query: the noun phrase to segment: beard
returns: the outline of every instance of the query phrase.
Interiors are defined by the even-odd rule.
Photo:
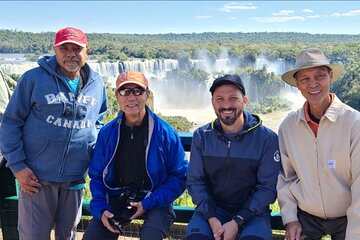
[[[82,63],[80,59],[76,56],[68,56],[66,57],[65,57],[61,60],[61,64],[59,64],[63,69],[64,70],[69,73],[73,74],[79,72],[82,66]]]
[[[233,108],[221,108],[217,113],[218,118],[219,116],[220,121],[224,123],[224,124],[229,126],[233,125],[236,121],[241,115],[243,113],[243,109],[241,108],[237,109]],[[227,114],[227,115],[223,113],[225,111],[231,111],[234,113],[230,114]],[[224,116],[225,115],[227,116]]]
[[[78,61],[77,63],[69,64],[70,63],[64,64],[64,69],[69,72],[71,73],[75,73],[79,71],[81,68],[80,64]]]

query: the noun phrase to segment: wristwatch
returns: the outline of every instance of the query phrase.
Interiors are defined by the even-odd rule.
[[[244,222],[244,220],[242,216],[238,215],[237,215],[233,217],[233,220],[237,223],[239,230],[240,228]]]

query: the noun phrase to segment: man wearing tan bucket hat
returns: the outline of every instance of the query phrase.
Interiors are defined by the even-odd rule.
[[[320,239],[324,235],[331,235],[332,240],[349,240],[360,239],[360,113],[340,101],[335,94],[330,93],[330,85],[344,73],[344,68],[342,64],[330,64],[321,50],[314,48],[310,48],[301,51],[297,56],[294,69],[283,74],[282,79],[287,83],[298,88],[306,100],[302,108],[288,115],[279,127],[279,141],[282,163],[282,169],[279,175],[277,187],[279,203],[283,222],[286,227],[286,240],[311,239]]]

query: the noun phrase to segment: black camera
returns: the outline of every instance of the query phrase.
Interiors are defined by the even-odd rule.
[[[126,189],[117,197],[112,197],[109,199],[109,203],[114,214],[114,218],[113,218],[120,226],[130,222],[130,217],[136,213],[137,209],[138,208],[130,206],[130,202],[138,202],[142,200],[146,195],[146,192],[141,190]]]
[[[122,234],[123,234],[122,225],[118,222],[114,219],[116,218],[108,218],[108,221],[112,227],[116,229]]]

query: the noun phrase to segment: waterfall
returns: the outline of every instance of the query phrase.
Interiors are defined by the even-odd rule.
[[[29,70],[33,68],[38,66],[39,65],[35,62],[27,62],[23,63],[10,63],[0,64],[0,69],[6,74],[16,74],[20,75]]]
[[[253,68],[258,70],[264,68],[262,67],[266,66],[268,72],[272,72],[280,75],[285,72],[285,64],[284,59],[279,58],[279,59],[274,60],[270,60],[265,56],[261,56],[257,58],[255,64],[254,62]]]
[[[200,118],[208,116],[212,116],[213,112],[211,104],[211,95],[209,91],[210,86],[215,77],[228,73],[233,74],[241,67],[251,66],[255,69],[260,69],[266,66],[268,72],[273,72],[280,75],[284,70],[288,68],[287,64],[283,59],[269,60],[265,56],[261,56],[252,63],[246,62],[241,56],[233,57],[223,57],[216,59],[212,59],[204,57],[200,59],[188,59],[184,60],[166,59],[135,59],[124,61],[99,63],[92,60],[87,61],[91,68],[99,74],[107,85],[115,87],[116,78],[122,72],[131,70],[143,72],[149,81],[150,89],[154,94],[154,110],[168,115],[181,112],[187,117],[191,114],[190,121],[196,121],[196,118]],[[0,69],[7,74],[21,74],[30,69],[38,66],[36,62],[19,61],[14,59],[10,60],[3,56],[0,60]],[[207,72],[210,76],[205,83],[197,79],[186,79],[178,76],[179,71],[183,73],[191,70],[193,68]],[[296,88],[291,87],[284,83],[280,92],[281,96],[299,103],[304,101]],[[242,77],[247,93],[250,97],[258,102],[262,97],[257,91],[257,87],[250,83],[250,79],[248,75],[243,75]]]
[[[205,59],[190,59],[190,63],[194,68],[199,69],[206,72],[211,74],[218,73],[234,73],[234,71],[242,65],[240,61],[236,58],[220,58],[218,59],[213,60]]]
[[[179,64],[178,60],[170,59],[161,59],[163,60],[150,59],[142,60],[138,59],[134,59],[136,60],[126,61],[121,61],[119,65],[120,67],[120,72],[130,71],[130,70],[134,71],[138,71],[141,72],[149,78],[157,78],[162,79],[166,77],[166,73],[179,68]]]
[[[99,63],[95,62],[91,62],[89,61],[88,63],[91,68],[96,72],[103,78],[104,82],[110,86],[115,87],[115,85],[116,79],[120,72],[119,63],[117,62],[112,63],[110,62],[103,62]]]

